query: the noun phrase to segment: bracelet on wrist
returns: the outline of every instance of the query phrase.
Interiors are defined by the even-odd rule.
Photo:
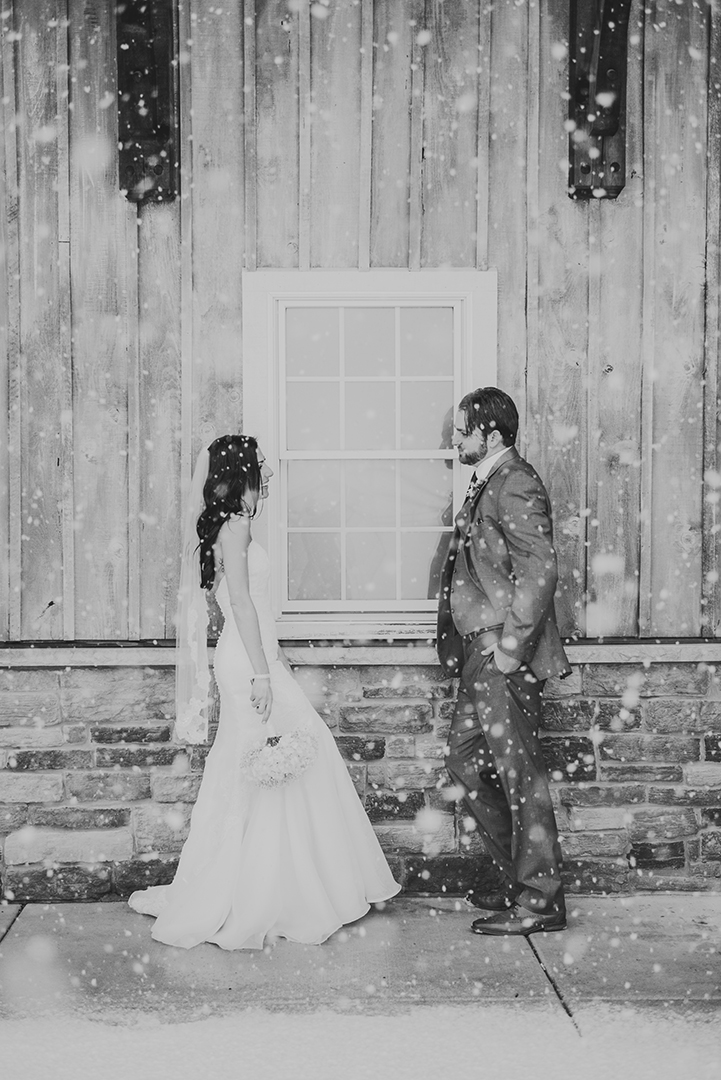
[[[271,677],[269,673],[265,673],[257,674],[254,673],[251,677],[251,681],[258,679],[269,680]]]

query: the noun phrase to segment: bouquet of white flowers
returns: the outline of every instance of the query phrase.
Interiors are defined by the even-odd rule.
[[[241,754],[240,768],[243,779],[260,787],[271,788],[288,783],[298,778],[315,761],[318,745],[318,738],[308,726],[302,726],[281,735],[268,734],[264,742],[251,747]],[[272,731],[269,723],[267,728]]]

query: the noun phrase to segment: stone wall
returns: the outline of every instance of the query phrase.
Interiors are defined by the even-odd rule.
[[[111,650],[123,662],[107,667],[111,652],[69,649],[22,654],[22,664],[11,664],[15,651],[4,649],[0,674],[0,871],[6,900],[120,899],[136,888],[171,880],[187,828],[209,746],[185,747],[174,740],[172,651],[162,650]],[[572,677],[548,684],[544,709],[544,743],[562,836],[567,886],[575,892],[618,892],[657,889],[721,889],[721,687],[715,664],[702,661],[575,663]],[[468,887],[493,878],[493,867],[462,809],[449,798],[442,751],[452,712],[454,688],[433,662],[430,648],[288,649],[300,682],[332,730],[382,844],[407,892],[462,894]],[[42,654],[43,666],[29,666]]]

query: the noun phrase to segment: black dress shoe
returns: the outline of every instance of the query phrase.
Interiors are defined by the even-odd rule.
[[[506,912],[475,920],[471,927],[473,933],[490,936],[528,936],[533,933],[562,931],[567,928],[565,909],[557,909],[549,913],[534,912],[514,904]]]
[[[504,912],[508,911],[513,904],[517,892],[510,884],[481,894],[471,890],[465,895],[465,900],[480,909],[493,911]]]

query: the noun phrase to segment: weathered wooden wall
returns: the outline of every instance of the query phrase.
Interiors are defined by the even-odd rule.
[[[172,637],[181,486],[199,444],[238,423],[241,410],[242,268],[497,266],[499,272],[500,380],[521,406],[524,448],[547,481],[554,501],[562,574],[557,604],[564,632],[665,638],[721,634],[717,580],[719,191],[721,141],[719,16],[705,0],[650,0],[634,3],[628,81],[628,180],[618,202],[572,203],[565,192],[568,1],[329,0],[329,4],[181,0],[179,8],[182,198],[136,211],[118,192],[113,10],[111,0],[13,0],[2,23],[3,109],[0,298],[0,409],[10,432],[0,451],[0,635],[8,639],[132,640]]]

